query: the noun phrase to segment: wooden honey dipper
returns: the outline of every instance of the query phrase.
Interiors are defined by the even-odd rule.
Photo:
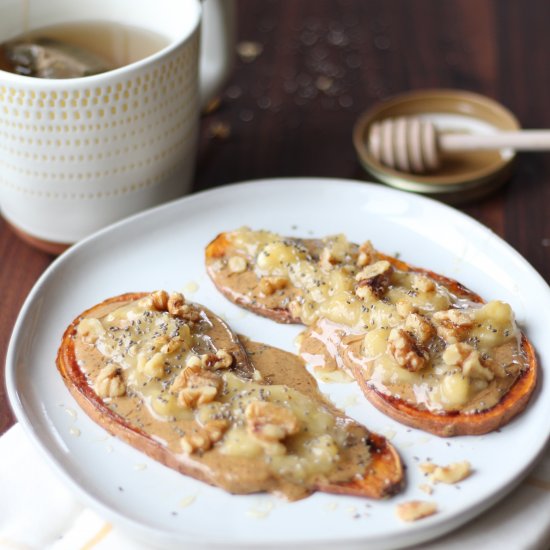
[[[512,149],[517,151],[534,150],[550,150],[550,130],[504,131],[488,135],[480,135],[461,133],[441,133],[432,122],[413,117],[402,117],[373,123],[370,127],[367,146],[370,153],[381,163],[404,172],[423,173],[436,170],[440,165],[440,152]]]

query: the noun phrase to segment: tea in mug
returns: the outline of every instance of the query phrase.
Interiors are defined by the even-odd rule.
[[[167,37],[149,30],[113,22],[76,22],[56,25],[30,31],[23,34],[0,45],[0,69],[6,71],[30,77],[58,79],[84,77],[109,71],[143,59],[165,48],[170,43]]]

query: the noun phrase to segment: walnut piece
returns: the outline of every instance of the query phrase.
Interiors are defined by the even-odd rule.
[[[114,397],[119,397],[125,395],[126,391],[126,387],[122,375],[122,369],[117,365],[111,364],[102,368],[97,377],[95,383],[95,390],[98,395],[103,398]]]
[[[413,334],[401,328],[395,328],[390,331],[387,346],[387,352],[393,356],[398,365],[412,372],[416,372],[425,367],[429,359],[429,354],[424,350],[420,348]]]
[[[185,367],[178,375],[174,380],[171,386],[170,390],[175,393],[182,389],[186,387],[189,379],[192,375],[196,375],[202,373],[202,366],[198,357],[192,356],[187,362]],[[199,362],[198,366],[194,361],[190,361],[193,359],[197,359]]]
[[[299,421],[293,412],[288,407],[265,401],[253,401],[247,405],[245,412],[248,432],[255,437],[265,442],[272,443],[280,441],[291,435],[296,434],[300,428]]]
[[[471,378],[475,378],[490,381],[494,378],[494,373],[488,368],[483,365],[481,357],[478,351],[474,349],[471,345],[464,343],[458,343],[454,344],[449,344],[441,356],[446,365],[459,367],[465,375]]]
[[[431,323],[423,316],[417,313],[411,313],[406,318],[404,327],[409,332],[413,334],[417,343],[424,346],[435,334],[435,329]]]
[[[391,277],[393,272],[393,268],[387,260],[382,260],[366,266],[355,277],[358,283],[355,293],[360,299],[376,299],[381,297],[387,290],[391,281]]]
[[[189,311],[189,307],[186,303],[183,294],[176,292],[171,293],[167,302],[167,311],[172,315],[177,316],[181,316]]]
[[[137,357],[137,370],[143,373],[152,378],[160,378],[164,376],[165,372],[165,367],[164,363],[166,358],[163,353],[157,352],[152,357],[148,359],[143,353],[139,353]]]
[[[360,245],[357,258],[357,267],[361,268],[373,262],[376,257],[375,249],[370,241],[366,241],[366,242]]]
[[[266,296],[272,295],[278,290],[282,290],[287,286],[289,281],[286,277],[269,277],[265,276],[267,277],[262,277],[259,284],[261,292]]]
[[[210,370],[216,370],[225,369],[230,368],[234,361],[234,358],[232,354],[223,349],[219,349],[215,354],[204,354],[200,356],[201,364],[203,368]]]
[[[180,439],[182,451],[187,454],[192,454],[196,452],[203,452],[208,450],[217,442],[221,440],[229,425],[226,420],[213,420],[208,422],[203,426],[195,426]]]
[[[437,512],[437,507],[435,503],[431,502],[416,500],[405,502],[396,506],[396,515],[403,521],[410,522],[415,521],[434,514]]]
[[[429,277],[425,275],[421,274],[414,274],[412,278],[411,285],[413,289],[422,292],[426,293],[430,293],[435,292],[436,288],[435,281]]]
[[[160,349],[161,353],[167,354],[171,354],[176,353],[182,350],[186,345],[185,339],[181,336],[177,336],[173,338],[170,338]]]
[[[220,377],[212,373],[201,370],[199,373],[191,372],[182,382],[183,386],[178,393],[178,405],[184,408],[195,408],[200,405],[209,403],[215,400],[222,386],[223,381]],[[182,374],[184,374],[187,369],[185,369]]]
[[[139,301],[139,305],[146,308],[162,312],[166,311],[171,315],[179,317],[192,323],[200,320],[200,312],[190,305],[186,303],[183,294],[176,292],[169,294],[164,290],[159,290],[143,298]]]
[[[417,309],[411,302],[404,300],[399,300],[396,304],[396,310],[399,315],[404,318],[408,317],[412,313],[416,313]]]
[[[449,309],[451,310],[440,311],[433,314],[433,319],[438,335],[448,343],[456,343],[466,338],[470,329],[472,328],[474,322],[471,313],[457,309]]]
[[[460,462],[452,463],[446,466],[439,466],[431,462],[426,462],[419,465],[420,470],[426,475],[428,475],[430,480],[435,483],[440,482],[448,484],[453,484],[463,480],[471,475],[471,464],[467,461],[462,461]]]
[[[154,310],[159,311],[166,311],[169,297],[168,293],[164,290],[159,290],[154,292],[140,300],[139,304],[143,307]]]

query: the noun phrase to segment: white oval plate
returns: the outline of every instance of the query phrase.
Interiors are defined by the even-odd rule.
[[[402,426],[381,414],[366,402],[355,384],[320,385],[336,404],[370,428],[391,438],[408,467],[406,492],[386,502],[318,494],[291,504],[270,495],[233,496],[181,475],[153,461],[110,436],[78,409],[58,374],[54,360],[63,330],[80,312],[110,296],[130,291],[183,290],[189,297],[223,315],[237,332],[295,352],[293,341],[301,327],[280,325],[245,312],[222,298],[206,275],[203,264],[204,246],[220,232],[246,225],[292,235],[319,236],[342,232],[358,243],[370,238],[378,249],[456,279],[488,299],[503,299],[513,306],[519,322],[536,347],[543,370],[549,361],[550,292],[543,280],[518,253],[478,222],[438,202],[376,185],[342,180],[290,178],[233,185],[197,194],[130,218],[92,236],[63,254],[43,275],[30,294],[18,318],[8,350],[6,366],[8,394],[17,418],[48,460],[81,501],[136,537],[165,546],[187,543],[197,547],[280,547],[284,545],[318,548],[394,548],[428,540],[453,529],[495,503],[520,481],[540,454],[550,434],[550,389],[543,379],[525,413],[499,432],[480,437],[440,438]],[[430,497],[418,489],[423,480],[416,464],[429,458],[440,464],[469,459],[475,474],[455,487],[439,485]],[[394,514],[395,504],[415,498],[436,501],[440,513],[412,524],[401,523]]]

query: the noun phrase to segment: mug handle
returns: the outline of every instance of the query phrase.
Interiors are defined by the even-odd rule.
[[[234,0],[202,0],[203,15],[201,29],[201,50],[199,66],[200,82],[200,93],[201,105],[204,106],[212,99],[222,86],[233,66],[236,36],[235,22],[236,18]]]

